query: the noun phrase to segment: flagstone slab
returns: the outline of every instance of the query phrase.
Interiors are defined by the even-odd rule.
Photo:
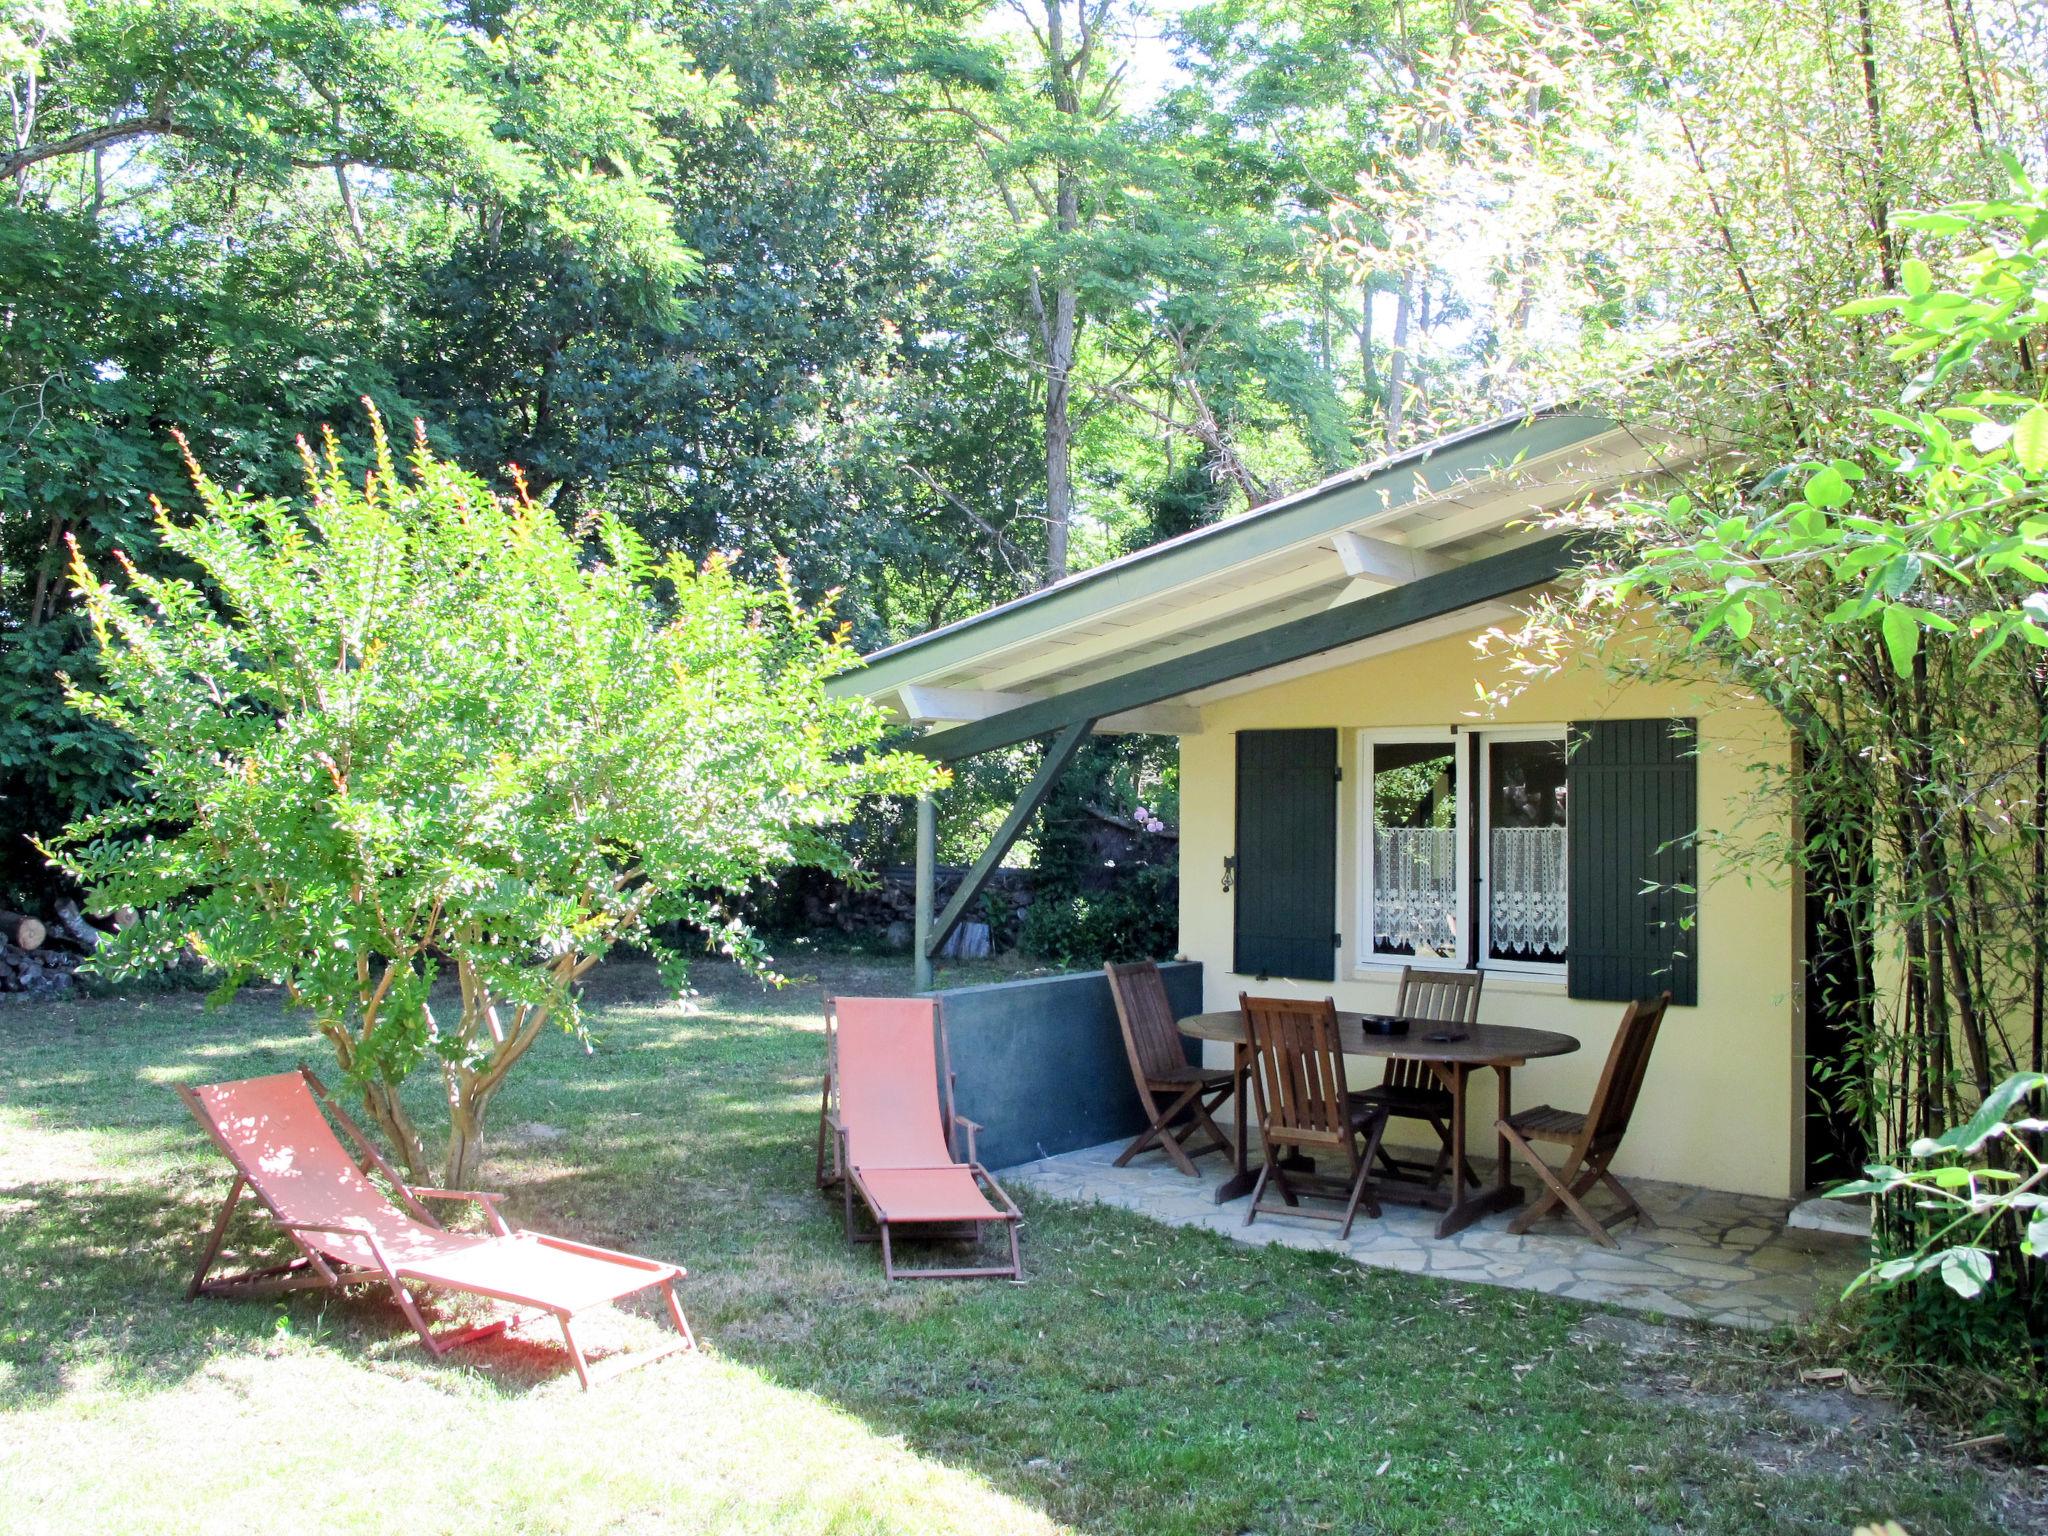
[[[1863,1266],[1865,1245],[1852,1237],[1785,1228],[1793,1202],[1649,1181],[1631,1181],[1631,1187],[1657,1223],[1652,1229],[1626,1222],[1613,1229],[1616,1248],[1599,1246],[1566,1222],[1550,1219],[1522,1236],[1506,1231],[1511,1212],[1492,1215],[1448,1239],[1435,1238],[1436,1211],[1387,1202],[1379,1219],[1360,1214],[1348,1238],[1340,1238],[1338,1224],[1265,1213],[1246,1226],[1244,1200],[1218,1207],[1212,1191],[1227,1170],[1215,1159],[1202,1162],[1202,1177],[1190,1180],[1159,1153],[1143,1154],[1123,1169],[1112,1165],[1123,1144],[1111,1143],[1011,1168],[1002,1176],[1042,1195],[1116,1205],[1167,1224],[1209,1229],[1238,1242],[1331,1253],[1366,1267],[1561,1296],[1640,1313],[1756,1330],[1794,1323],[1837,1297]],[[1475,1159],[1484,1177],[1491,1168]]]

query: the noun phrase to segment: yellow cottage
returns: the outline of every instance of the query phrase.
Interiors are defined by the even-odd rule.
[[[1616,1171],[1752,1195],[1795,1196],[1851,1159],[1811,1100],[1808,1064],[1837,1048],[1833,1031],[1804,1017],[1805,913],[1796,883],[1731,868],[1726,838],[1755,834],[1754,766],[1786,764],[1791,744],[1776,717],[1739,699],[1672,685],[1616,684],[1595,656],[1494,706],[1483,701],[1504,672],[1472,643],[1573,563],[1565,541],[1532,525],[1540,512],[1657,480],[1693,450],[1645,441],[1603,416],[1566,407],[1498,421],[1376,463],[877,653],[836,686],[875,699],[922,728],[921,749],[945,761],[1046,736],[1048,765],[942,911],[934,900],[930,807],[920,817],[919,984],[935,955],[1087,731],[1153,731],[1178,737],[1181,756],[1179,952],[1200,965],[1200,1007],[1234,1008],[1240,993],[1334,997],[1340,1009],[1388,1011],[1403,964],[1482,971],[1481,1021],[1564,1031],[1581,1049],[1516,1072],[1515,1104],[1587,1105],[1626,1000],[1669,989],[1674,995]],[[1112,1023],[1055,990],[987,1001],[1006,1089],[983,1091],[995,1143],[1022,1158],[1108,1138],[1122,1066]],[[1475,1081],[1471,1149],[1491,1152],[1490,1081]]]

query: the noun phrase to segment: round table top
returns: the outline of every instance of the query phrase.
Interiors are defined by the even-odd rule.
[[[1556,1032],[1513,1026],[1478,1024],[1448,1024],[1433,1020],[1414,1019],[1407,1034],[1388,1035],[1365,1031],[1361,1013],[1340,1011],[1337,1016],[1340,1042],[1345,1054],[1491,1066],[1518,1065],[1528,1060],[1565,1055],[1580,1049],[1577,1038]],[[1241,1012],[1232,1010],[1190,1016],[1177,1021],[1180,1032],[1193,1038],[1241,1044],[1246,1041]],[[1434,1042],[1427,1037],[1434,1033],[1457,1034],[1462,1039]]]

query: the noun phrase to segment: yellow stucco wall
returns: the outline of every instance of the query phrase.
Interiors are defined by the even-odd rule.
[[[1469,638],[1455,636],[1212,702],[1202,709],[1202,733],[1181,738],[1180,936],[1184,954],[1205,963],[1206,1007],[1235,1008],[1239,993],[1334,996],[1340,1009],[1390,1009],[1399,968],[1358,964],[1360,729],[1391,727],[1529,727],[1603,718],[1694,716],[1700,721],[1700,1006],[1670,1010],[1617,1171],[1741,1192],[1787,1197],[1803,1185],[1802,1034],[1796,977],[1799,944],[1796,899],[1789,881],[1734,866],[1737,845],[1753,847],[1762,826],[1751,763],[1785,763],[1789,748],[1780,722],[1751,703],[1681,685],[1614,682],[1593,662],[1536,684],[1503,708],[1482,707],[1475,684],[1504,677],[1498,663],[1478,656]],[[1255,980],[1232,973],[1232,898],[1222,890],[1223,861],[1234,848],[1235,731],[1302,727],[1338,727],[1340,756],[1338,929],[1344,936],[1336,983]],[[1562,1031],[1582,1042],[1571,1056],[1530,1063],[1514,1075],[1514,1104],[1587,1108],[1623,1005],[1570,1000],[1561,979],[1493,974],[1483,988],[1480,1019]],[[1494,1088],[1491,1073],[1474,1079],[1472,1149],[1491,1156]],[[1352,1061],[1355,1088],[1378,1080],[1375,1063]]]

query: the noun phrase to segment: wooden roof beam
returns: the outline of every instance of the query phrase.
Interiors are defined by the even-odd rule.
[[[1456,564],[1446,557],[1352,530],[1341,530],[1332,535],[1333,544],[1350,582],[1332,601],[1331,606],[1341,605],[1426,576],[1441,575]]]

